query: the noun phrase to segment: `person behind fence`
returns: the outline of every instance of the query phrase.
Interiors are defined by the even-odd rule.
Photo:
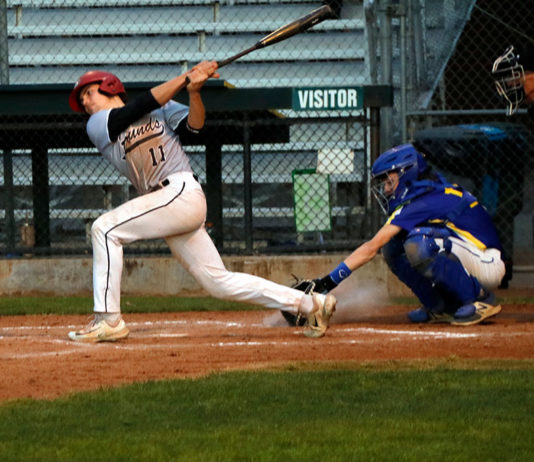
[[[386,262],[393,273],[412,290],[419,300],[422,306],[408,313],[409,320],[416,323],[448,323],[454,325],[473,325],[499,313],[501,309],[492,290],[498,287],[505,273],[505,267],[501,257],[501,248],[496,229],[488,213],[473,195],[457,185],[448,183],[446,179],[426,162],[424,155],[411,144],[404,144],[390,149],[379,156],[372,166],[372,190],[379,203],[388,216],[387,220],[374,237],[360,246],[326,276],[314,280],[316,291],[326,293],[333,289],[353,272],[374,258],[381,249]]]
[[[335,297],[318,294],[309,295],[297,290],[251,275],[228,271],[204,226],[206,215],[206,201],[201,186],[192,170],[182,144],[192,138],[201,138],[205,120],[205,110],[200,91],[207,79],[219,77],[216,61],[203,61],[185,73],[159,85],[127,102],[124,84],[113,74],[101,71],[90,71],[82,75],[76,83],[69,97],[69,104],[74,111],[88,113],[87,132],[90,139],[100,152],[118,171],[129,179],[140,195],[94,220],[91,231],[93,258],[94,318],[85,328],[67,333],[70,339],[77,342],[115,341],[127,337],[130,332],[121,316],[120,299],[120,287],[123,263],[123,245],[142,239],[164,238],[173,255],[210,295],[218,298],[251,303],[304,315],[309,321],[303,332],[307,337],[320,337],[324,335],[336,303]],[[184,87],[188,91],[189,107],[172,100],[173,96]]]
[[[494,61],[492,69],[492,76],[499,96],[504,100],[507,105],[507,115],[509,116],[515,113],[523,102],[527,105],[529,115],[534,118],[534,44],[522,44],[521,47],[510,46]]]

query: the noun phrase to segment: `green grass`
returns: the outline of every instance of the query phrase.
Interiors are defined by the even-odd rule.
[[[0,404],[0,461],[225,461],[521,461],[532,460],[534,453],[534,361],[469,361],[450,359],[413,362],[322,363],[314,370],[308,365],[294,365],[272,372],[241,372],[211,375],[206,378],[151,382],[88,393],[80,393],[55,400],[18,400]],[[86,314],[92,310],[92,297],[2,297],[0,301],[1,314]],[[254,309],[256,307],[206,298],[157,297],[123,297],[123,312],[156,312]],[[510,303],[522,303],[514,298]]]
[[[152,382],[88,393],[81,393],[52,401],[15,401],[0,406],[0,460],[5,461],[305,461],[531,461],[534,453],[534,368],[531,362],[502,362],[474,370],[438,365],[415,366],[386,369],[370,366],[330,368],[326,370],[301,370],[296,368],[269,372],[243,372],[216,374],[201,379]]]
[[[123,313],[185,312],[190,311],[232,311],[262,309],[262,307],[243,303],[220,300],[209,297],[148,296],[126,296],[121,299],[121,308]],[[92,312],[93,300],[91,296],[67,296],[63,297],[53,296],[37,296],[33,297],[21,296],[5,296],[0,298],[0,314],[5,315],[52,314],[86,314]],[[510,303],[521,304],[534,304],[534,297],[511,297],[499,299],[502,304]],[[417,300],[413,297],[394,297],[391,302],[395,304],[412,305],[417,305]]]
[[[131,296],[121,298],[121,308],[123,313],[183,312],[188,311],[234,311],[248,309],[263,309],[257,306],[236,302],[232,302],[206,297],[183,297]],[[29,297],[23,296],[0,297],[0,314],[7,315],[50,314],[87,314],[92,312],[93,306],[93,299],[89,296],[48,297],[44,296]]]

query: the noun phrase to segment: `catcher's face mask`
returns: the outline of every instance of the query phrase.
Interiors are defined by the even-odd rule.
[[[519,105],[525,98],[525,94],[523,86],[525,76],[523,67],[519,62],[519,56],[515,54],[513,46],[509,46],[504,53],[495,60],[492,70],[492,74],[498,94],[503,98],[508,105],[507,114],[509,116],[516,112]]]
[[[387,215],[389,212],[389,202],[398,186],[399,182],[399,173],[391,171],[393,172],[388,172],[373,179],[371,187],[372,192],[380,206],[383,212]]]

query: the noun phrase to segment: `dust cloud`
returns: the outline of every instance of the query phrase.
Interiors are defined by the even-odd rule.
[[[337,299],[336,311],[332,317],[331,324],[338,324],[360,322],[378,316],[384,307],[386,307],[389,303],[387,291],[382,287],[370,285],[371,286],[350,284],[345,282],[331,292]],[[277,311],[264,317],[264,325],[276,327],[288,325],[279,311]]]

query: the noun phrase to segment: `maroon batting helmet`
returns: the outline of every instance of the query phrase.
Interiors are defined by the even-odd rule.
[[[118,77],[111,73],[103,71],[88,71],[79,78],[70,94],[69,103],[71,109],[77,112],[84,112],[84,109],[80,102],[79,96],[83,88],[89,84],[100,83],[99,90],[102,93],[110,96],[119,95],[124,100],[126,93],[124,86]]]

